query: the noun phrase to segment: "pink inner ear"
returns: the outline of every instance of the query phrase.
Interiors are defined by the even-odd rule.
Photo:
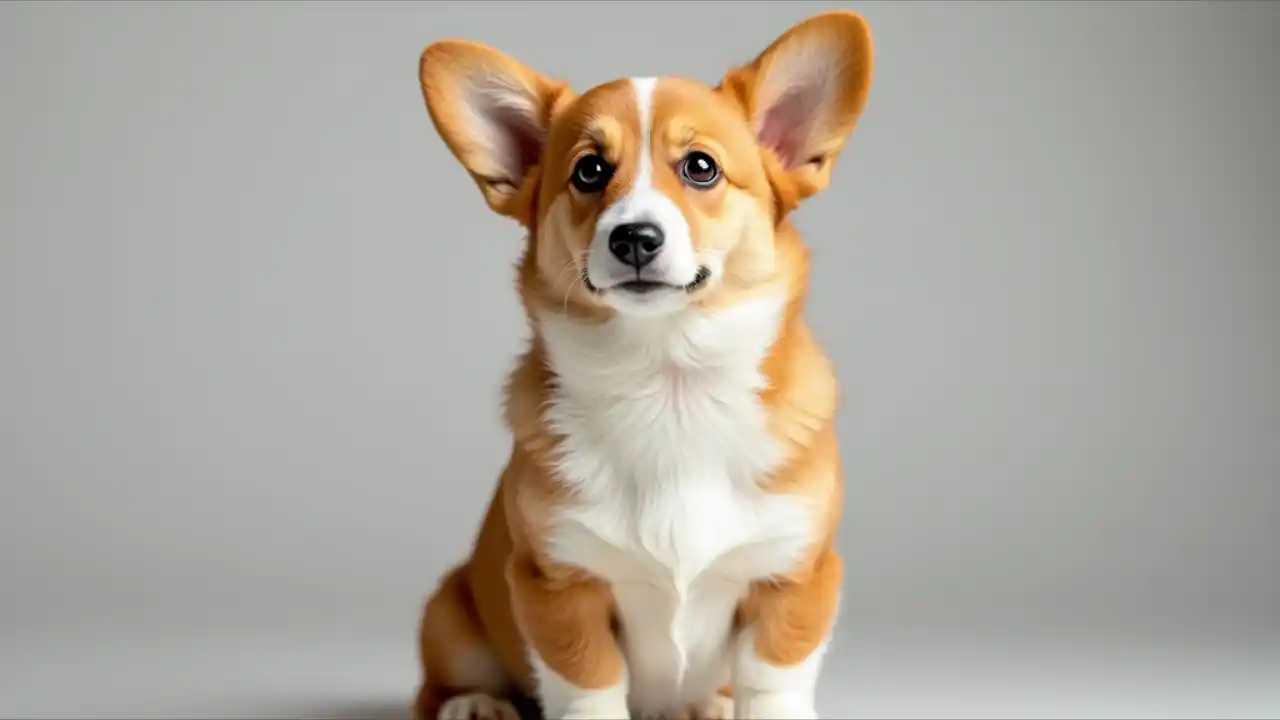
[[[538,111],[536,99],[516,80],[497,73],[480,73],[472,77],[467,102],[476,123],[475,130],[480,141],[486,145],[491,159],[499,168],[503,177],[490,180],[507,182],[514,186],[519,186],[529,169],[539,161],[546,134],[536,115]]]
[[[484,110],[484,114],[493,127],[497,138],[502,147],[500,151],[501,161],[513,185],[518,185],[529,169],[539,161],[545,134],[526,109],[502,103],[494,103]]]
[[[758,134],[761,144],[771,149],[778,156],[785,168],[793,169],[807,162],[811,159],[804,154],[810,141],[812,132],[818,120],[818,112],[823,96],[823,87],[819,82],[790,87],[766,108],[761,116]]]

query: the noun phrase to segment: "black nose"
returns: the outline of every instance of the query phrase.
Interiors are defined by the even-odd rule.
[[[621,224],[611,231],[608,243],[611,253],[622,262],[637,269],[641,268],[648,264],[658,255],[664,240],[663,232],[657,225],[645,222]]]

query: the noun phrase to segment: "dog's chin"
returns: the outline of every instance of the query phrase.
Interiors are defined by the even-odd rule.
[[[619,282],[601,289],[584,276],[584,283],[588,290],[618,312],[629,315],[650,316],[669,314],[684,309],[690,304],[692,295],[705,286],[711,275],[710,270],[704,267],[698,270],[693,281],[683,285],[657,281],[637,280]]]
[[[657,288],[642,288],[615,286],[600,293],[604,302],[619,313],[636,316],[654,316],[665,315],[677,312],[687,307],[690,301],[689,294],[680,287],[665,285]]]

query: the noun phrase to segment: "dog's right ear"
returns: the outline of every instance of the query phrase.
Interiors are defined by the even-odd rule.
[[[488,204],[494,211],[529,225],[533,219],[532,178],[541,161],[552,119],[572,100],[573,94],[567,84],[547,78],[501,52],[481,44],[462,40],[446,40],[433,43],[423,51],[418,72],[430,119],[449,148],[479,186]]]

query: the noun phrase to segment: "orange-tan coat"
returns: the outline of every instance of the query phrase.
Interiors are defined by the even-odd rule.
[[[519,221],[529,232],[516,280],[533,338],[506,386],[506,416],[514,444],[469,558],[446,575],[425,606],[420,638],[424,677],[416,708],[423,719],[514,717],[513,698],[536,697],[547,717],[816,717],[813,690],[839,605],[841,567],[834,540],[842,506],[842,480],[834,421],[839,393],[831,365],[802,318],[809,282],[809,256],[789,218],[800,202],[824,188],[867,100],[873,51],[867,23],[851,12],[830,12],[811,18],[785,32],[750,64],[730,71],[716,88],[676,77],[623,79],[580,94],[489,47],[457,39],[435,42],[421,55],[420,78],[431,120],[494,211]]]

